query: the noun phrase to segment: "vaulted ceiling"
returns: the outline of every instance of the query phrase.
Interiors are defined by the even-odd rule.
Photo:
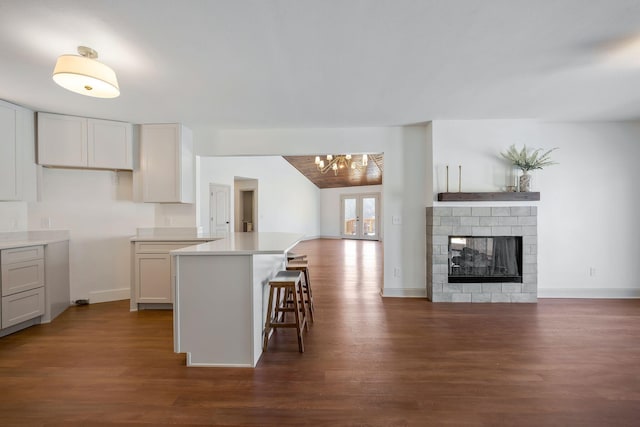
[[[285,161],[286,160],[308,179],[321,189],[326,188],[331,188],[372,185],[381,185],[383,181],[384,159],[384,154],[368,154],[369,161],[366,167],[360,167],[353,169],[346,167],[334,171],[330,169],[323,173],[320,171],[315,162],[315,156],[284,156]],[[354,160],[360,159],[360,156],[354,156]],[[321,158],[326,157],[322,154]]]
[[[381,126],[410,124],[436,119],[527,118],[583,120],[635,119],[640,117],[640,0],[550,0],[528,1],[500,0],[368,0],[364,1],[290,0],[18,0],[0,2],[0,98],[38,110],[142,123],[179,121],[191,127],[204,126],[235,128]],[[90,98],[63,90],[50,79],[57,56],[75,53],[77,45],[87,45],[98,51],[99,59],[117,71],[122,96],[108,100]]]

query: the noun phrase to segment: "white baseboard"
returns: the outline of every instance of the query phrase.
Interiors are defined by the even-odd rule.
[[[338,240],[343,239],[341,238],[343,237],[339,236],[322,235],[317,238],[324,239],[334,239]]]
[[[127,286],[127,288],[114,289],[110,290],[89,292],[89,299],[90,303],[98,303],[130,299],[131,294],[131,290]]]
[[[538,288],[538,298],[573,298],[596,299],[625,299],[640,298],[640,288]]]
[[[416,298],[426,298],[427,294],[425,288],[384,288],[381,292],[381,296],[386,297]]]
[[[302,241],[313,240],[317,239],[322,238],[322,236],[316,235],[314,236],[305,236],[300,240]]]

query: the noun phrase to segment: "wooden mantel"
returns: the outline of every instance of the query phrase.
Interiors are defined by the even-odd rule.
[[[540,201],[540,192],[445,192],[443,193],[438,193],[438,201],[462,202],[501,201]]]

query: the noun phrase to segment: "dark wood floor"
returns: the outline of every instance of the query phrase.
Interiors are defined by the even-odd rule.
[[[130,314],[126,301],[71,308],[49,325],[41,325],[0,339],[0,425],[81,426],[111,425],[344,426],[512,425],[517,426],[634,426],[640,425],[640,300],[542,300],[537,304],[432,304],[423,299],[382,299],[379,295],[382,266],[381,244],[374,242],[318,240],[301,243],[295,251],[309,254],[316,305],[316,320],[305,337],[306,352],[299,355],[293,331],[279,331],[257,369],[186,368],[184,355],[173,354],[171,311],[144,311]]]

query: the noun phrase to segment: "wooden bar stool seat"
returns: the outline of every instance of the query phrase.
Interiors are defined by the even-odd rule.
[[[307,255],[305,254],[297,254],[292,252],[288,252],[287,255],[287,260],[288,262],[293,261],[307,261]]]
[[[307,327],[306,309],[304,304],[300,299],[303,294],[302,287],[303,273],[300,271],[280,271],[269,283],[269,295],[267,311],[264,334],[263,351],[267,350],[269,338],[271,331],[278,328],[296,328],[299,352],[304,352],[304,347],[302,333],[303,328]],[[293,313],[293,321],[288,321],[286,313]],[[291,298],[290,304],[287,300]]]
[[[308,262],[306,261],[289,261],[287,264],[287,271],[299,271],[303,273],[304,281],[302,285],[302,289],[303,293],[302,300],[305,305],[311,321],[312,323],[314,320],[314,308],[313,295],[310,282]]]

